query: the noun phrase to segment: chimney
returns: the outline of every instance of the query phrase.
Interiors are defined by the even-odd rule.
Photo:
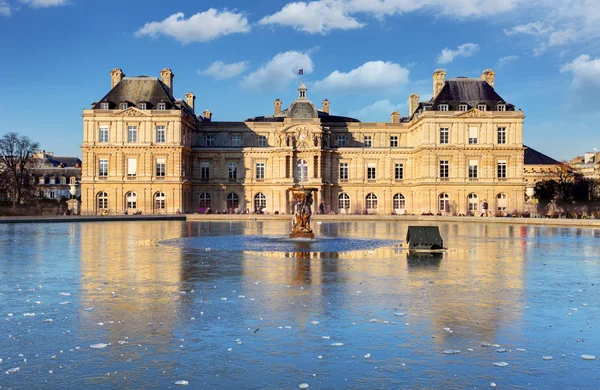
[[[400,115],[399,111],[393,111],[391,115],[391,123],[399,123],[400,121]]]
[[[420,97],[418,94],[414,93],[412,93],[409,98],[409,116],[415,115],[414,114],[418,106]]]
[[[494,89],[495,73],[491,68],[490,70],[489,68],[484,70],[480,78],[484,81],[488,83]]]
[[[111,89],[115,87],[125,76],[125,75],[120,68],[115,68],[110,72],[111,78]]]
[[[329,114],[330,110],[329,111],[330,102],[326,99],[325,98],[322,102],[322,111],[328,114]]]
[[[433,95],[432,99],[435,99],[436,97],[442,89],[445,83],[446,71],[442,69],[438,69],[433,73],[432,77],[433,81]]]
[[[281,104],[282,104],[280,99],[278,97],[274,102],[274,116],[280,115],[279,114],[281,110]]]
[[[203,113],[203,116],[206,120],[211,121],[212,117],[212,114],[210,110],[206,109]]]
[[[196,112],[195,111],[195,101],[196,97],[195,96],[192,92],[188,92],[185,96],[187,105],[191,107],[192,113]]]
[[[174,75],[170,68],[165,68],[160,72],[161,80],[169,89],[171,96],[174,96],[173,89],[173,83]]]

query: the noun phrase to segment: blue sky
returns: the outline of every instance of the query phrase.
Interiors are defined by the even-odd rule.
[[[449,77],[463,76],[478,77],[486,67],[496,70],[496,92],[525,113],[525,144],[558,159],[568,159],[600,145],[598,125],[600,110],[600,7],[597,0],[354,0],[284,1],[203,0],[168,3],[156,0],[100,1],[68,0],[0,0],[0,135],[13,130],[40,142],[42,148],[60,155],[79,155],[82,135],[81,110],[103,97],[110,90],[110,70],[118,66],[129,76],[145,75],[158,76],[161,68],[170,67],[175,74],[174,93],[180,99],[188,91],[195,92],[197,111],[211,109],[214,120],[237,121],[253,116],[272,114],[274,98],[280,98],[286,108],[296,97],[299,80],[295,70],[304,68],[309,98],[319,107],[322,99],[329,98],[333,114],[354,116],[363,121],[389,121],[389,114],[396,109],[407,115],[409,93],[418,92],[424,100],[431,98],[431,75],[436,68],[446,68]]]

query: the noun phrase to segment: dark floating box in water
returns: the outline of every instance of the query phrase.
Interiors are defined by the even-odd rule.
[[[406,241],[409,246],[409,250],[438,250],[443,249],[443,240],[440,234],[438,226],[409,226],[407,234]]]

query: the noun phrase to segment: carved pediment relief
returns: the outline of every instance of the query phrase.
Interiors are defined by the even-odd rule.
[[[120,116],[135,117],[149,116],[151,114],[147,113],[143,112],[143,111],[132,107],[126,110],[119,113],[115,113],[114,115],[116,116]]]
[[[291,147],[295,149],[299,149],[320,148],[322,143],[322,131],[319,127],[305,126],[293,126],[282,132],[277,136],[279,146],[284,146]]]
[[[485,113],[482,111],[476,108],[472,108],[472,109],[463,113],[456,115],[456,117],[464,117],[466,118],[471,117],[481,117],[485,116]]]

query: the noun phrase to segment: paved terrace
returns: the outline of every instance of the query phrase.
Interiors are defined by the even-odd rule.
[[[529,225],[576,227],[600,227],[600,219],[569,219],[535,218],[487,217],[458,217],[405,215],[401,216],[383,215],[313,215],[312,221],[389,221],[408,222],[441,222],[445,223],[458,222],[463,223]],[[291,221],[292,215],[252,214],[188,214],[186,215],[122,215],[100,216],[63,216],[41,217],[0,217],[0,223],[43,223],[66,222],[97,222],[120,221],[162,221],[166,220],[189,221],[219,221],[278,220]]]

